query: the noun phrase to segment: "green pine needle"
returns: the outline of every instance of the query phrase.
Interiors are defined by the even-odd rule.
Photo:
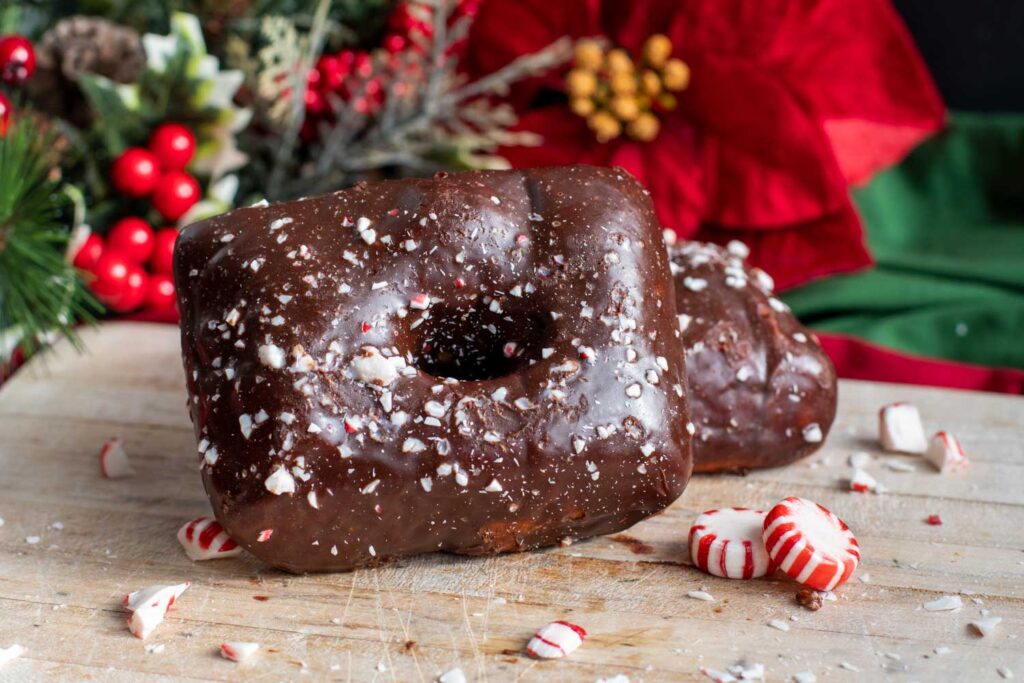
[[[55,332],[79,346],[73,326],[76,320],[92,321],[96,304],[85,288],[76,269],[65,259],[69,231],[61,222],[62,210],[68,198],[51,178],[47,155],[53,144],[53,135],[40,133],[30,116],[22,115],[13,120],[5,138],[0,138],[0,334],[4,341],[17,340],[26,352],[30,353],[46,345]],[[0,362],[11,350],[7,344],[0,344]]]

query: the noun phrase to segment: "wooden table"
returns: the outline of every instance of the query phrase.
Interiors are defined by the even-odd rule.
[[[539,552],[485,559],[429,556],[347,574],[301,577],[273,571],[249,557],[192,564],[174,538],[183,521],[210,512],[195,465],[195,446],[186,411],[176,329],[138,324],[110,324],[84,335],[91,354],[79,357],[64,346],[20,371],[0,392],[0,621],[0,648],[19,642],[28,652],[0,670],[0,679],[141,680],[155,679],[429,681],[458,665],[470,681],[591,681],[624,673],[632,682],[700,679],[700,666],[721,670],[740,662],[765,664],[769,681],[810,670],[820,680],[1000,680],[999,668],[1024,674],[1024,398],[844,381],[838,421],[822,452],[800,465],[744,476],[697,476],[670,510],[621,534]],[[789,494],[818,500],[845,519],[860,539],[864,561],[852,580],[816,613],[795,604],[795,584],[780,577],[745,582],[716,579],[687,566],[686,535],[694,515],[708,508],[733,505],[764,507]],[[881,455],[875,443],[877,407],[900,398],[917,403],[929,429],[945,428],[960,436],[973,462],[969,472],[942,476],[915,457]],[[194,582],[152,637],[144,642],[129,635],[119,603],[125,593],[146,585],[186,581]],[[567,659],[537,663],[523,655],[524,643],[539,626],[561,617],[582,625],[591,636]],[[138,475],[128,480],[106,481],[98,473],[97,450],[108,437],[122,436]],[[849,454],[860,449],[878,458],[868,469],[890,489],[886,495],[854,494],[843,486]],[[262,652],[243,668],[216,655],[224,640],[259,641]],[[967,626],[984,609],[1004,619],[994,635],[981,639]],[[962,594],[965,607],[957,612],[925,612],[920,605],[946,594]],[[712,603],[691,599],[686,593],[703,587],[717,599]],[[914,472],[890,471],[886,462],[909,463]],[[929,513],[942,516],[941,527],[924,523]],[[788,632],[767,625],[774,618],[789,623]]]

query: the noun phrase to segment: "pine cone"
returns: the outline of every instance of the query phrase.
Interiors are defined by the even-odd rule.
[[[90,112],[76,83],[80,74],[87,73],[98,74],[120,83],[131,83],[138,79],[144,69],[146,61],[139,34],[134,30],[97,17],[85,16],[72,16],[61,20],[45,33],[36,46],[37,72],[25,85],[37,107],[51,115],[61,117],[81,126],[89,124]]]

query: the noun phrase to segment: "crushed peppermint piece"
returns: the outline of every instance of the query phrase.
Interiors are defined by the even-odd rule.
[[[703,590],[692,590],[687,593],[687,596],[693,599],[699,600],[707,602],[715,602],[715,598],[710,594]]]
[[[355,378],[362,383],[379,386],[386,386],[392,383],[398,376],[398,368],[392,360],[383,356],[378,348],[371,346],[362,346],[360,354],[351,361],[350,366]]]
[[[118,479],[132,476],[136,473],[129,460],[121,439],[115,438],[106,442],[102,447],[99,454],[100,469],[102,476],[108,479]]]
[[[3,667],[7,664],[24,655],[26,651],[24,647],[18,644],[14,644],[5,648],[0,648],[0,667]]]
[[[135,637],[145,640],[162,622],[167,612],[190,585],[190,581],[175,585],[155,585],[146,587],[133,592],[125,596],[121,604],[131,612],[128,622],[129,629]]]
[[[294,493],[296,489],[295,481],[291,474],[282,466],[278,466],[264,481],[265,488],[273,494],[278,495]]]
[[[561,658],[569,655],[579,648],[587,634],[585,630],[581,627],[566,621],[554,621],[542,627],[529,641],[526,648],[527,654],[536,659],[550,659]]]
[[[939,611],[949,611],[961,609],[963,605],[962,599],[957,595],[945,595],[935,600],[922,604],[924,610],[932,612]]]
[[[987,637],[993,634],[997,626],[1002,621],[1002,617],[987,616],[973,621],[969,622],[969,626],[981,637]]]
[[[824,438],[820,426],[816,423],[811,423],[802,428],[802,435],[806,443],[820,443]]]
[[[259,648],[259,644],[254,642],[229,641],[221,644],[219,648],[220,653],[223,658],[232,661],[240,663],[244,663],[255,655]]]
[[[238,419],[239,421],[240,431],[243,437],[247,440],[249,440],[251,436],[253,428],[253,419],[248,413],[242,413]]]
[[[708,284],[707,280],[702,278],[696,278],[688,276],[684,278],[683,284],[688,289],[695,292],[699,292],[705,289]]]
[[[422,441],[414,437],[410,437],[405,439],[402,445],[402,452],[407,453],[417,453],[426,450],[426,444]]]
[[[467,679],[461,668],[456,667],[445,672],[437,678],[437,683],[467,683]]]
[[[273,344],[259,345],[258,351],[259,361],[266,366],[275,369],[280,369],[284,367],[286,356],[283,349]]]

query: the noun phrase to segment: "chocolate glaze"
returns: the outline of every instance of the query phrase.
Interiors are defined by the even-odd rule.
[[[178,240],[175,257],[184,362],[203,481],[218,520],[241,545],[268,563],[292,571],[346,570],[406,555],[442,550],[476,555],[522,550],[620,530],[666,507],[681,494],[693,465],[683,360],[668,262],[649,197],[622,169],[570,167],[506,172],[481,172],[359,185],[349,190],[289,203],[241,209],[186,227]]]
[[[693,423],[698,427],[695,442],[695,472],[707,472],[781,466],[813,453],[822,443],[835,417],[837,392],[834,368],[813,334],[801,325],[785,304],[773,296],[771,278],[762,271],[745,267],[746,247],[736,241],[727,249],[704,243],[688,242],[668,246],[684,343]]]

